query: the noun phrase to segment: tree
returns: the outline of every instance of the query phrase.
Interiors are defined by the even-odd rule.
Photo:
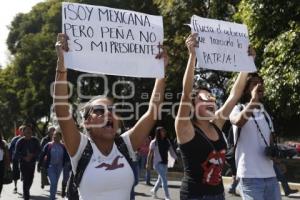
[[[257,64],[265,81],[266,93],[266,103],[268,107],[275,119],[275,123],[278,127],[277,131],[286,134],[295,134],[299,128],[299,113],[300,109],[299,94],[299,67],[300,57],[299,46],[300,6],[299,1],[261,0],[242,0],[239,6],[239,10],[235,16],[237,20],[239,20],[247,25],[253,46],[257,49],[258,59]]]
[[[55,69],[56,65],[56,57],[54,47],[57,33],[60,32],[61,22],[61,1],[57,0],[50,0],[45,2],[37,4],[29,13],[17,15],[10,26],[10,31],[7,40],[8,48],[13,56],[13,60],[7,68],[15,70],[14,83],[12,88],[18,102],[16,104],[19,108],[19,115],[14,115],[14,120],[21,121],[25,120],[33,124],[36,130],[40,134],[44,134],[47,126],[51,119],[51,113],[52,97],[50,93],[50,88],[51,84],[54,80]],[[121,1],[117,0],[111,1],[106,0],[98,1],[75,1],[73,2],[87,3],[95,5],[100,5],[146,12],[150,14],[157,14],[158,12],[151,0],[143,1]],[[87,94],[94,94],[99,88],[103,87],[103,83],[92,80],[85,80],[86,84],[84,88]],[[81,73],[71,70],[70,71],[68,80],[75,86],[73,91],[77,91],[77,78]],[[80,103],[87,100],[82,98],[74,92],[71,100],[76,108]],[[123,78],[108,76],[111,91],[112,83]],[[10,108],[9,99],[0,96],[1,103]],[[10,90],[6,89],[3,96],[7,96]],[[149,81],[146,85],[147,89],[151,84]],[[6,117],[2,116],[3,122],[6,122]],[[6,123],[11,127],[11,123]]]
[[[286,134],[297,134],[299,129],[300,111],[300,61],[300,25],[292,24],[291,29],[281,34],[269,43],[264,50],[262,67],[261,72],[265,79],[266,91],[266,96],[268,100],[269,107],[274,114],[276,121],[279,125],[279,132]]]
[[[11,67],[6,67],[8,68],[2,69],[0,71],[0,89],[1,87],[0,94],[0,128],[2,133],[4,133],[5,138],[8,138],[13,130],[14,126],[17,122],[16,120],[18,116],[20,113],[19,101],[17,97],[17,93],[15,90],[14,86],[14,82],[16,77],[15,68]]]

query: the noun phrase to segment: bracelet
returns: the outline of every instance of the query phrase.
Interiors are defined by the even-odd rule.
[[[56,69],[56,72],[61,73],[66,73],[68,71],[66,70],[60,70]]]

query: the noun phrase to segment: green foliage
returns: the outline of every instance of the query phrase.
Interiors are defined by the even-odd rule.
[[[265,80],[266,94],[266,103],[273,115],[279,132],[286,134],[295,134],[299,130],[300,98],[300,89],[299,85],[300,71],[300,38],[299,28],[300,10],[300,2],[291,0],[286,1],[274,0],[243,0],[239,6],[239,12],[236,13],[235,18],[247,25],[251,39],[251,43],[255,48],[258,55],[257,64]]]
[[[14,122],[20,113],[19,102],[19,100],[17,96],[17,91],[15,90],[14,83],[16,77],[15,70],[13,67],[7,67],[7,68],[0,70],[0,89],[1,87],[0,94],[0,128],[2,133],[4,133],[5,138],[8,138],[11,132],[12,133],[13,132]]]
[[[293,21],[299,21],[300,15],[300,2],[292,0],[283,1],[279,0],[242,0],[239,6],[239,11],[235,14],[235,19],[244,23],[248,26],[249,33],[251,40],[251,42],[255,49],[257,49],[258,59],[258,66],[262,61],[262,57],[264,47],[273,39],[282,33],[290,29],[289,23]]]
[[[285,130],[289,130],[289,132],[296,132],[295,128],[287,125],[292,125],[289,121],[297,116],[299,121],[300,113],[300,24],[291,27],[291,29],[281,34],[269,43],[264,50],[262,67],[261,72],[265,79],[266,91],[266,98],[267,98],[273,113],[276,113],[276,117],[281,124],[286,126]]]
[[[299,1],[263,0],[201,0],[197,1],[181,0],[108,0],[72,0],[75,2],[133,10],[163,16],[165,37],[164,44],[167,48],[170,58],[170,64],[167,70],[167,92],[174,94],[166,100],[172,104],[179,101],[179,93],[181,93],[181,83],[187,60],[187,51],[184,38],[190,33],[190,28],[183,24],[188,24],[193,14],[200,16],[230,21],[236,21],[244,23],[248,26],[251,42],[257,51],[258,56],[257,63],[265,79],[266,85],[267,104],[282,128],[284,123],[290,121],[297,121],[300,114],[299,78],[300,74],[299,42],[299,16],[300,10]],[[10,32],[6,42],[13,57],[11,63],[4,69],[0,69],[0,126],[4,133],[11,132],[15,121],[18,126],[21,121],[28,120],[35,124],[40,133],[43,133],[50,120],[50,109],[52,102],[50,87],[54,79],[56,60],[54,45],[57,33],[61,31],[61,0],[48,0],[38,4],[27,14],[20,14],[16,16],[10,27]],[[142,103],[148,101],[154,83],[153,79],[130,78],[126,77],[108,76],[109,90],[112,91],[112,84],[117,81],[133,81],[135,85],[135,96],[130,100],[116,99],[119,103]],[[224,93],[232,74],[213,71],[197,71],[197,78],[205,79],[214,87],[218,88]],[[103,87],[101,80],[92,79],[81,80],[80,90],[87,95],[98,95]],[[74,94],[71,98],[72,103],[76,106],[89,99],[79,99],[77,92],[77,77],[82,73],[70,70],[68,74],[68,79],[74,86]],[[163,113],[164,124],[169,130],[173,130],[173,119],[170,113]],[[117,88],[117,94],[127,94],[131,92],[131,88],[125,85]],[[130,126],[135,122],[130,120],[126,125]],[[145,111],[144,107],[139,109],[141,114]],[[148,92],[148,99],[142,96]],[[168,109],[167,105],[164,109]]]
[[[18,14],[10,25],[10,31],[7,40],[8,48],[13,56],[12,62],[5,70],[1,71],[0,78],[0,83],[5,85],[4,89],[0,95],[1,114],[0,118],[4,125],[5,131],[10,130],[14,121],[18,125],[23,121],[28,121],[34,125],[38,134],[43,134],[47,125],[51,120],[50,116],[51,114],[50,110],[52,103],[52,97],[50,93],[50,87],[54,79],[56,63],[56,57],[54,49],[54,45],[57,33],[61,31],[61,0],[49,0],[35,5],[29,13],[25,14]],[[134,10],[151,14],[158,14],[158,10],[150,0],[144,1],[141,0],[137,1],[101,0],[103,1],[72,1],[76,2]],[[71,70],[68,79],[74,86],[74,94],[71,99],[75,106],[78,106],[80,102],[88,100],[78,98],[77,90],[77,79],[80,73]],[[86,80],[87,85],[83,88],[87,95],[95,94],[99,94],[99,88],[103,88],[103,84],[93,80]],[[109,76],[110,92],[112,83],[123,78],[119,77]],[[9,118],[4,116],[4,113],[13,113],[10,110],[17,106],[18,113],[11,115]],[[148,88],[153,87],[153,80],[144,85]],[[45,125],[38,125],[42,119]],[[6,71],[12,71],[8,76]],[[137,92],[141,89],[137,87]],[[7,84],[8,80],[12,82]]]

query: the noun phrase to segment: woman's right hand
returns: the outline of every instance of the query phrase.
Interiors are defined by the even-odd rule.
[[[252,89],[251,94],[251,102],[258,103],[259,102],[259,98],[258,91],[261,86],[261,84],[258,84]]]
[[[67,70],[66,69],[64,65],[64,51],[68,51],[69,50],[67,40],[68,40],[68,36],[67,35],[63,33],[59,33],[57,36],[57,41],[55,45],[56,49],[57,57],[58,57],[58,61],[57,70],[63,71]]]
[[[186,45],[188,49],[190,55],[195,55],[195,47],[199,47],[199,45],[197,41],[198,33],[193,33],[189,35],[185,42]]]

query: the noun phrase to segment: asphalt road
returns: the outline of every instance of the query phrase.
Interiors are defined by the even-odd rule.
[[[40,174],[36,173],[32,187],[30,191],[31,191],[31,199],[36,200],[44,200],[49,199],[49,186],[45,186],[45,188],[41,190],[40,183]],[[0,200],[18,200],[22,199],[22,182],[18,181],[18,192],[17,194],[13,194],[13,184],[5,185],[4,185]],[[145,185],[142,181],[136,188],[135,190],[136,194],[136,200],[146,200],[153,199],[150,192],[151,186]],[[179,195],[180,181],[169,181],[169,187],[171,198],[173,200],[179,200]],[[241,198],[236,196],[230,195],[226,192],[226,199],[235,200],[241,200]],[[283,196],[283,200],[292,199],[300,199],[300,193],[298,193],[288,198]],[[58,187],[59,185],[58,189],[57,200],[62,200],[61,195],[60,197],[61,191],[61,184],[59,181]],[[159,198],[160,199],[164,199],[164,194],[161,188],[158,192],[157,194]],[[152,179],[152,183],[154,183],[155,179]],[[227,192],[227,185],[225,185]]]

